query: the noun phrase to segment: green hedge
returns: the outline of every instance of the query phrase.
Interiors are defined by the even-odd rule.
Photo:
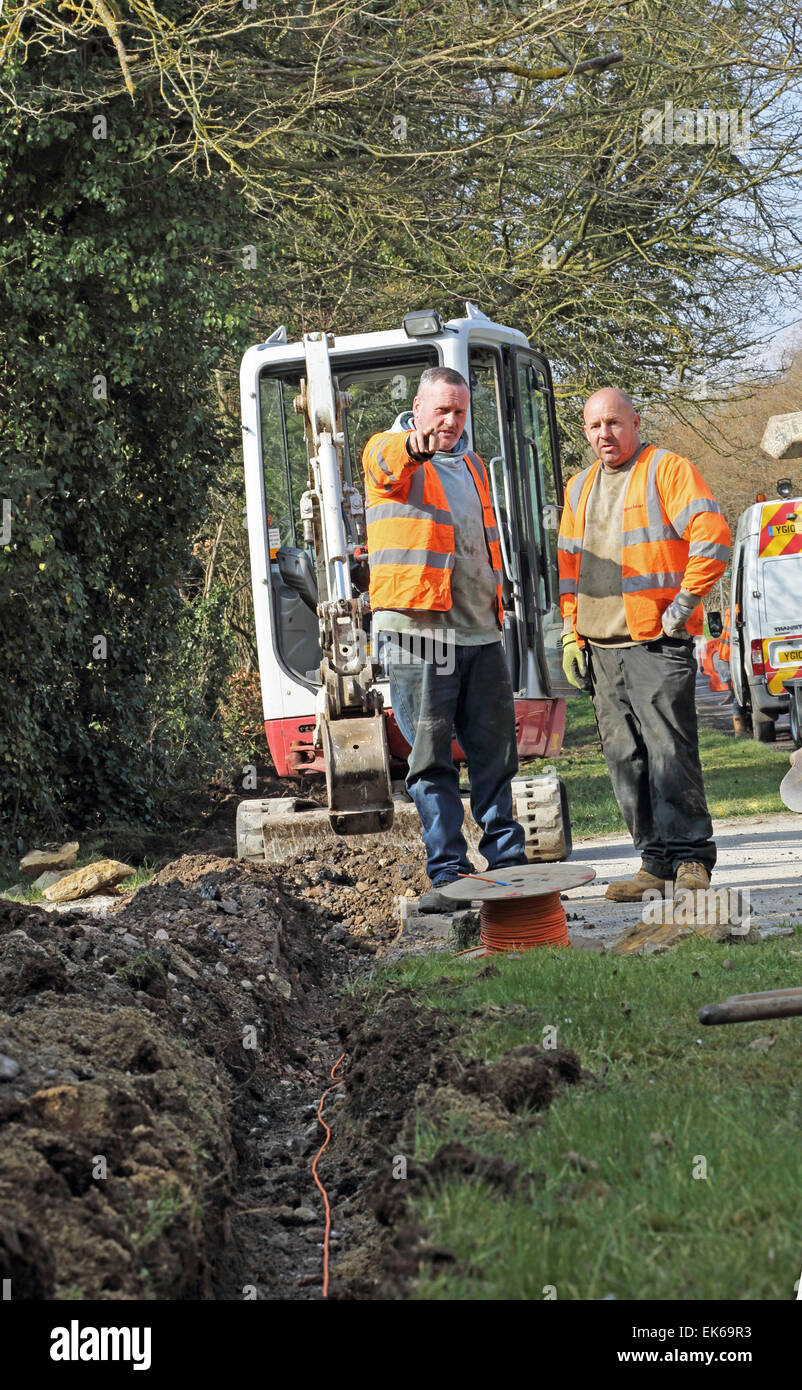
[[[11,501],[11,542],[0,549],[0,629],[4,677],[0,729],[0,850],[17,850],[18,841],[119,816],[156,821],[170,792],[215,760],[217,698],[231,667],[222,595],[215,593],[196,606],[190,542],[203,517],[210,482],[236,442],[221,424],[212,371],[227,357],[232,365],[250,336],[241,256],[238,248],[248,241],[244,206],[223,178],[196,178],[188,166],[173,168],[169,158],[170,126],[133,111],[127,97],[105,104],[106,139],[93,138],[98,126],[90,110],[61,114],[47,105],[47,74],[32,66],[5,74],[36,115],[5,115],[0,126],[0,182],[4,191],[0,239],[0,343],[3,359],[0,410],[0,496]],[[86,90],[91,77],[76,58],[61,57],[58,86]]]

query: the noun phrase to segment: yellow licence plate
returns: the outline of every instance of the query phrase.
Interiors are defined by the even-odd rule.
[[[778,661],[788,663],[802,663],[802,649],[793,649],[786,651],[781,651],[778,655]]]

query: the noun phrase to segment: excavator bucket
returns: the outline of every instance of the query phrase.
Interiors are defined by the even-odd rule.
[[[378,777],[370,794],[368,787],[349,786],[349,776],[342,777],[342,764],[339,785],[345,787],[350,806],[343,806],[341,797],[333,807],[303,796],[259,799],[240,802],[237,809],[237,856],[256,862],[285,863],[291,855],[318,856],[348,833],[358,834],[364,850],[398,858],[421,858],[422,850],[419,818],[415,807],[398,782],[385,802],[383,798],[385,783]],[[512,788],[515,813],[525,830],[527,859],[531,862],[553,862],[566,859],[572,850],[569,818],[563,818],[564,788],[552,769],[542,776],[513,779]],[[366,753],[358,732],[358,725],[375,723],[373,718],[336,721],[342,737],[331,751],[334,757],[345,758],[352,783],[364,775],[357,769],[357,760]],[[487,864],[479,849],[482,833],[471,813],[467,796],[463,795],[464,831],[470,856],[481,871]],[[363,817],[366,829],[356,830],[353,818],[347,831],[334,825],[335,817],[349,815]],[[369,731],[376,768],[376,733]],[[350,728],[350,744],[344,749],[342,745]]]
[[[302,797],[284,797],[240,802],[237,811],[237,856],[255,862],[285,864],[292,856],[300,854],[310,858],[325,855],[327,847],[342,842],[341,833],[333,830],[331,814],[325,806]],[[391,829],[378,829],[360,836],[359,842],[364,851],[401,858],[420,856],[420,823],[413,802],[397,794],[390,809]]]
[[[331,827],[338,835],[367,834],[389,830],[393,824],[394,810],[389,769],[389,757],[384,720],[380,713],[365,717],[347,717],[329,721],[325,716],[320,720],[326,771],[328,808]]]

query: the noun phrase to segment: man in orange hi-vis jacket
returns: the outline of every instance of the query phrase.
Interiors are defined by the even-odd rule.
[[[510,782],[518,768],[513,694],[501,640],[502,558],[484,463],[467,445],[465,430],[470,397],[467,381],[454,369],[434,366],[423,373],[411,411],[400,414],[392,430],[370,437],[363,452],[373,631],[389,633],[388,666],[392,711],[411,749],[406,785],[419,813],[431,887],[418,904],[424,912],[453,911],[453,903],[438,889],[473,870],[462,831],[463,815],[458,773],[452,758],[453,730],[468,760],[472,814],[484,831],[478,847],[492,869],[526,863],[524,829],[514,820]]]
[[[618,801],[642,863],[634,878],[609,884],[607,897],[617,901],[639,901],[647,891],[665,893],[671,880],[677,889],[706,889],[716,858],[699,757],[695,694],[696,667],[692,638],[703,630],[702,598],[725,571],[731,536],[721,510],[700,474],[685,457],[640,442],[640,418],[626,392],[606,387],[588,398],[584,413],[584,432],[596,455],[595,462],[568,482],[558,545],[565,674],[573,684],[591,691],[602,747]]]

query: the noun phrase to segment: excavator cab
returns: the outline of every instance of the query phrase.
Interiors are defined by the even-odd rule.
[[[283,329],[246,353],[240,370],[247,511],[257,639],[267,739],[279,777],[326,773],[330,825],[338,833],[389,830],[390,776],[402,770],[407,748],[393,717],[367,599],[369,576],[365,538],[362,451],[371,434],[391,428],[411,407],[422,371],[438,364],[458,369],[470,384],[471,403],[467,427],[472,445],[485,462],[501,535],[505,619],[503,637],[515,698],[519,753],[523,757],[554,756],[562,744],[568,686],[563,677],[556,540],[563,497],[550,363],[518,331],[494,323],[470,303],[463,318],[444,323],[435,310],[407,315],[399,330],[342,337],[318,334],[290,344]],[[239,853],[263,857],[267,803],[243,803],[238,843]],[[352,750],[371,764],[364,769],[333,765],[332,736],[343,750],[357,719],[371,734],[371,752],[354,737]],[[308,405],[316,396],[332,404],[331,447],[321,442]],[[348,781],[363,813],[349,819],[338,814],[339,793]],[[336,656],[326,626],[334,611],[337,622],[350,627],[347,642]],[[387,777],[377,767],[386,755]],[[328,480],[320,473],[327,459]]]

